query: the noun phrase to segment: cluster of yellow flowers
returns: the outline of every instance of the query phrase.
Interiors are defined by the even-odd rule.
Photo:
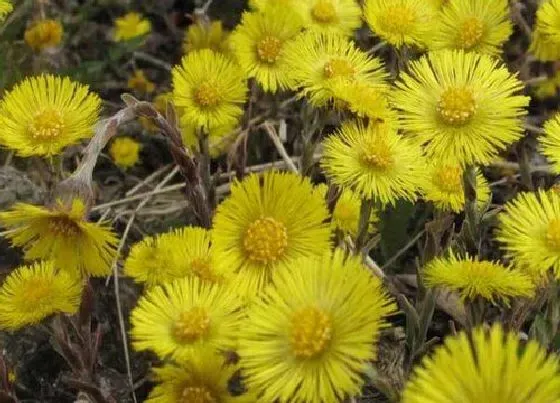
[[[249,175],[231,184],[231,193],[215,208],[211,228],[185,227],[144,238],[132,246],[123,264],[123,273],[145,288],[130,316],[132,345],[137,351],[152,350],[164,364],[155,370],[157,384],[147,400],[151,402],[337,402],[359,395],[377,357],[377,343],[398,309],[369,256],[363,256],[363,235],[372,235],[385,209],[401,201],[430,203],[437,214],[466,214],[465,222],[486,212],[493,196],[482,169],[523,136],[529,98],[522,94],[524,83],[498,59],[513,30],[508,0],[363,0],[363,8],[357,0],[253,0],[233,32],[227,32],[220,22],[197,21],[188,28],[183,45],[185,54],[171,72],[172,89],[154,97],[154,108],[165,116],[167,107],[175,108],[184,145],[199,155],[208,139],[210,156],[217,157],[229,148],[244,115],[251,85],[272,96],[292,91],[297,99],[318,110],[335,111],[343,122],[321,141],[319,166],[329,185],[312,183],[309,177],[275,171]],[[29,265],[16,268],[0,286],[0,329],[16,330],[58,313],[73,314],[79,309],[84,281],[88,276],[109,276],[116,267],[118,238],[106,223],[89,222],[89,201],[78,198],[54,200],[47,208],[20,203],[0,215],[0,221],[13,245],[22,248]],[[415,367],[402,392],[402,402],[560,402],[560,360],[534,341],[525,343],[499,325],[485,326],[483,318],[470,316],[466,330],[450,336]],[[505,305],[534,298],[541,284],[560,278],[560,193],[552,189],[517,194],[498,214],[495,238],[506,252],[507,263],[449,248],[420,268],[421,283],[427,287],[454,291],[468,307],[481,304]],[[91,137],[100,114],[101,100],[88,87],[64,77],[40,75],[22,80],[0,100],[0,143],[22,157],[59,155],[65,147]],[[560,61],[560,0],[545,0],[539,8],[529,52],[539,61]],[[56,46],[62,41],[63,27],[53,19],[34,22],[25,32],[25,40],[36,52]],[[546,122],[539,138],[541,153],[550,160],[553,173],[560,174],[560,117],[559,113]],[[379,41],[379,49],[389,46],[402,68],[390,72],[381,58],[361,49],[352,36],[364,21]],[[151,23],[138,13],[129,13],[115,21],[114,41],[143,39],[151,30]],[[108,150],[115,163],[125,169],[137,164],[142,145],[128,136],[113,139]],[[128,81],[129,88],[144,95],[156,92],[156,87],[140,69]],[[233,397],[230,382],[237,377],[247,389]],[[10,2],[0,0],[0,20],[12,9]],[[146,116],[141,123],[151,131],[156,127]]]

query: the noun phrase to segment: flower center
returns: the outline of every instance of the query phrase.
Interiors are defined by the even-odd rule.
[[[182,312],[173,327],[173,335],[177,341],[184,344],[193,343],[208,333],[210,326],[210,319],[205,309],[199,307],[195,307],[186,312]]]
[[[264,217],[258,219],[249,225],[243,241],[245,249],[250,260],[257,261],[265,264],[274,262],[283,256],[288,244],[288,239],[286,227],[280,222],[271,217]]]
[[[436,170],[433,176],[433,181],[440,190],[446,193],[451,194],[462,192],[462,171],[459,167],[453,166],[443,166]]]
[[[480,41],[483,35],[484,30],[484,26],[482,22],[477,17],[471,17],[464,21],[461,27],[458,39],[459,46],[464,49],[470,49],[477,45]]]
[[[69,238],[74,238],[80,234],[80,228],[75,222],[70,219],[63,217],[54,217],[48,220],[48,231],[57,236]]]
[[[386,31],[393,34],[402,35],[408,33],[416,22],[416,13],[411,8],[400,5],[394,5],[386,8],[384,16],[380,20],[381,27]]]
[[[192,273],[201,279],[211,281],[215,279],[211,271],[210,258],[206,257],[197,257],[192,260],[190,265]]]
[[[63,118],[60,112],[51,107],[35,114],[29,126],[29,131],[34,139],[50,140],[58,138],[62,133],[65,127]]]
[[[219,104],[220,100],[220,95],[215,85],[208,82],[202,82],[195,91],[194,96],[195,102],[200,106],[205,108],[209,108],[214,107]]]
[[[325,64],[324,69],[324,74],[327,79],[342,77],[344,78],[353,76],[354,72],[354,68],[347,60],[339,59],[333,59]]]
[[[291,342],[294,354],[299,358],[311,358],[317,356],[327,348],[328,344],[332,337],[332,325],[330,317],[323,311],[314,307],[307,307],[296,312],[292,318],[292,323]]]
[[[370,138],[365,141],[361,155],[361,159],[364,164],[369,167],[378,169],[385,170],[392,166],[394,162],[393,156],[389,147],[382,139],[376,138]]]
[[[180,397],[179,402],[184,403],[213,403],[218,402],[213,396],[209,389],[203,386],[188,386],[183,389]]]
[[[273,64],[278,60],[280,52],[282,48],[282,42],[277,38],[269,35],[260,40],[257,45],[257,54],[260,61],[264,63]]]
[[[560,219],[557,218],[550,221],[546,233],[546,241],[548,246],[552,249],[556,251],[560,251]]]
[[[312,8],[311,13],[314,20],[321,23],[330,23],[334,22],[337,18],[336,10],[331,0],[318,0]]]
[[[475,114],[477,106],[472,91],[467,88],[449,88],[443,92],[437,105],[437,111],[444,122],[450,125],[460,126],[466,124]]]
[[[52,289],[50,283],[45,279],[37,278],[28,280],[25,286],[25,292],[21,294],[24,295],[26,303],[21,306],[21,308],[26,310],[29,312],[36,310],[40,304],[45,303],[46,299],[52,294]]]

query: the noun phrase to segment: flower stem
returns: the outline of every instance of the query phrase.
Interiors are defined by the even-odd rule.
[[[479,216],[477,204],[476,183],[476,168],[472,165],[468,165],[463,172],[463,180],[464,200],[465,204],[464,208],[465,214],[465,222],[463,225],[467,225],[465,233],[468,249],[473,249],[473,251],[477,252],[479,248],[478,247],[480,241],[479,226]]]

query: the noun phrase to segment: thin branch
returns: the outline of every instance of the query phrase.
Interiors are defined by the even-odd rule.
[[[172,71],[173,67],[172,65],[151,55],[141,51],[135,51],[133,54],[134,57],[143,61],[153,64],[153,65],[161,68],[169,72]]]
[[[270,122],[266,121],[262,126],[265,130],[274,144],[277,150],[285,162],[287,166],[291,171],[295,173],[299,173],[298,169],[284,147],[275,129]]]
[[[423,236],[426,231],[423,229],[417,234],[404,246],[395,253],[391,258],[387,260],[383,266],[380,268],[383,270],[387,268],[392,265],[395,261],[412,247],[414,246],[419,239]]]

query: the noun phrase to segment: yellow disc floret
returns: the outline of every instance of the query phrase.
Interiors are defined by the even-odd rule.
[[[180,403],[214,403],[218,401],[212,396],[211,391],[207,388],[203,386],[187,386],[182,391]]]
[[[194,98],[200,107],[206,108],[210,108],[214,107],[219,104],[220,100],[220,95],[215,85],[211,85],[213,83],[205,82],[198,86],[194,94]]]
[[[288,237],[285,225],[271,217],[264,217],[258,219],[252,223],[248,227],[243,241],[245,250],[249,259],[255,261],[265,263],[270,263],[274,262],[283,256],[288,244]]]
[[[323,311],[315,307],[306,307],[294,313],[292,320],[291,343],[294,354],[299,358],[311,358],[316,356],[325,351],[332,337],[332,326],[330,316]]]
[[[481,20],[475,17],[471,17],[464,21],[461,27],[458,38],[458,45],[462,48],[467,50],[472,48],[476,46],[480,41],[484,33],[484,26]]]
[[[337,17],[336,10],[331,0],[318,0],[315,4],[311,9],[311,14],[314,20],[320,23],[331,23],[336,21]]]
[[[53,108],[47,108],[42,111],[36,113],[29,125],[29,131],[32,137],[44,140],[49,139],[58,138],[64,130],[64,121],[61,113]]]
[[[260,61],[266,63],[273,64],[278,60],[282,46],[282,42],[277,38],[273,36],[268,35],[259,41],[257,45],[257,54]]]
[[[341,77],[345,78],[353,76],[354,72],[355,72],[354,67],[350,64],[348,60],[340,59],[332,59],[324,65],[324,74],[326,78],[336,78]]]
[[[173,335],[178,342],[185,343],[191,343],[197,341],[208,333],[210,326],[210,319],[205,309],[198,307],[194,307],[188,311],[181,313],[174,326],[173,331]]]
[[[444,90],[437,105],[437,111],[444,122],[451,125],[459,126],[465,124],[474,116],[477,107],[472,90],[464,87],[462,88],[449,88]]]

